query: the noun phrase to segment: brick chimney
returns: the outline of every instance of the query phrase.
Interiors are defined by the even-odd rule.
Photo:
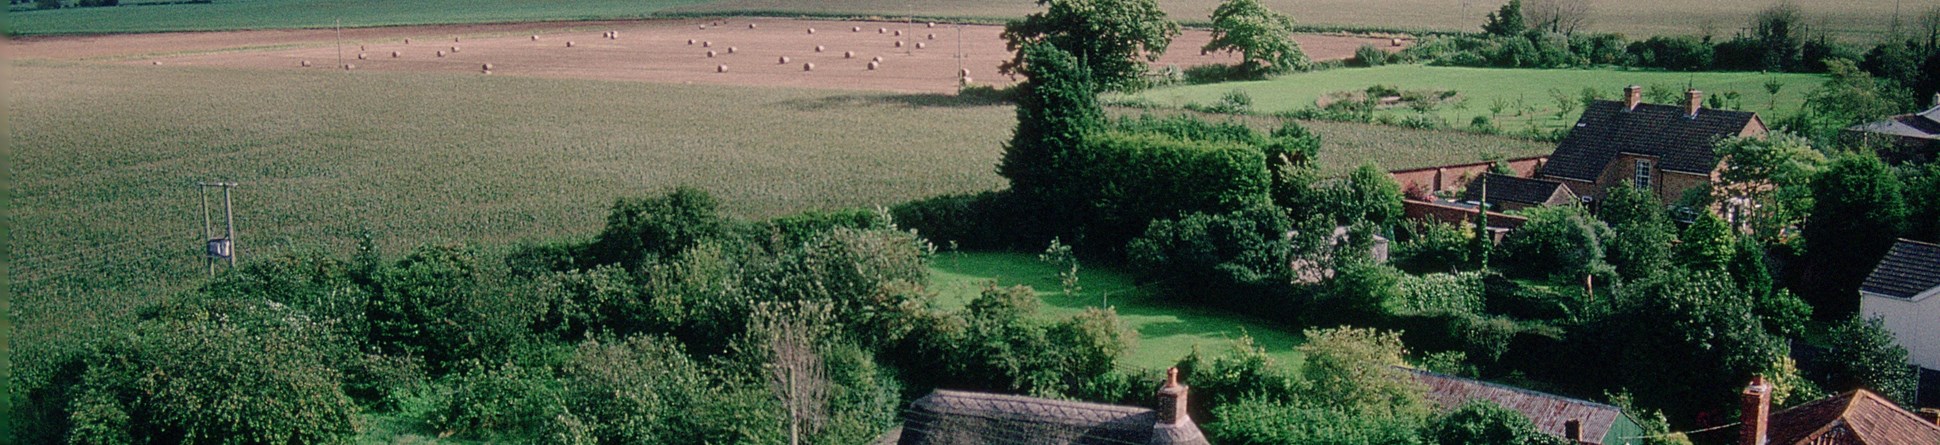
[[[1940,424],[1940,409],[1932,408],[1920,408],[1915,414],[1922,419],[1930,423]]]
[[[1755,376],[1751,382],[1741,395],[1741,436],[1738,445],[1766,445],[1769,413],[1771,388],[1761,376]]]
[[[1687,101],[1685,109],[1686,113],[1686,117],[1695,118],[1703,103],[1703,95],[1702,91],[1694,89],[1690,89],[1686,91],[1686,97]]]
[[[1565,431],[1564,438],[1568,440],[1570,444],[1584,444],[1581,429],[1581,421],[1577,419],[1572,419],[1565,422]]]
[[[1933,97],[1932,102],[1932,107],[1940,107],[1940,92],[1936,92]]]
[[[1643,88],[1638,85],[1631,85],[1624,88],[1625,100],[1625,111],[1630,111],[1635,109],[1641,102]]]
[[[1158,393],[1157,423],[1161,425],[1176,425],[1190,421],[1187,411],[1187,399],[1188,387],[1180,384],[1178,380],[1179,369],[1175,367],[1167,370],[1167,380]]]

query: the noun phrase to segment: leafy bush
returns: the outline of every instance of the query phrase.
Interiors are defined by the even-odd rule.
[[[636,336],[610,342],[590,341],[581,343],[561,372],[565,400],[569,401],[567,416],[551,415],[552,430],[572,430],[575,422],[590,425],[590,433],[601,443],[686,443],[777,442],[784,440],[779,408],[764,389],[720,378],[715,372],[688,357],[676,342],[657,337]]]
[[[1120,249],[1132,238],[1143,232],[1150,221],[1190,212],[1223,212],[1266,200],[1269,181],[1264,155],[1258,148],[1227,142],[1187,140],[1151,133],[1108,132],[1090,137],[1071,157],[1077,167],[1069,177],[1067,200],[1080,217],[1069,223],[1082,230],[1077,246],[1095,249]]]
[[[719,204],[711,195],[699,189],[680,187],[660,197],[636,199],[618,199],[612,207],[604,230],[588,248],[587,253],[593,257],[584,264],[622,264],[632,267],[651,257],[668,256],[681,251],[704,240],[719,236],[725,232],[725,223],[718,210]]]
[[[1192,213],[1179,219],[1154,221],[1142,236],[1131,241],[1127,247],[1129,263],[1147,279],[1159,280],[1179,289],[1220,290],[1213,294],[1239,293],[1215,304],[1251,304],[1244,297],[1265,295],[1259,287],[1287,281],[1290,246],[1283,237],[1293,226],[1283,210],[1267,205],[1257,205],[1226,214]]]
[[[530,369],[509,362],[496,367],[477,366],[451,376],[452,391],[445,409],[433,414],[428,422],[435,428],[471,438],[526,437],[534,435],[545,421],[566,409],[567,403],[549,372],[541,369]]]
[[[892,207],[890,211],[897,226],[914,230],[925,239],[962,249],[1000,249],[1013,246],[1023,241],[1019,239],[1016,218],[1010,213],[1015,205],[1007,192],[990,191],[973,194],[942,195],[906,202]]]
[[[1394,250],[1394,264],[1399,268],[1415,273],[1446,272],[1469,265],[1470,238],[1472,230],[1464,230],[1461,226],[1439,222],[1424,222],[1415,224],[1403,224],[1405,241],[1397,244]]]
[[[1605,274],[1610,267],[1605,262],[1604,246],[1614,235],[1607,225],[1591,217],[1579,206],[1559,206],[1534,208],[1527,211],[1528,221],[1517,230],[1511,232],[1502,240],[1500,249],[1506,256],[1505,263],[1517,274],[1530,277],[1554,277],[1559,280],[1572,282],[1587,274]]]
[[[1364,44],[1356,49],[1351,63],[1357,66],[1368,67],[1380,66],[1387,63],[1390,55],[1385,51],[1371,44]]]
[[[1483,275],[1475,272],[1466,272],[1457,274],[1435,273],[1417,276],[1409,275],[1402,277],[1397,287],[1396,298],[1386,303],[1389,312],[1397,314],[1430,314],[1439,313],[1474,314],[1483,312]]]
[[[1434,420],[1427,428],[1428,443],[1438,445],[1563,445],[1568,443],[1561,438],[1541,432],[1524,414],[1500,406],[1485,400],[1467,403]]]
[[[1627,51],[1635,57],[1639,66],[1678,71],[1697,71],[1709,69],[1713,66],[1716,48],[1692,36],[1656,36],[1647,40],[1631,43]]]
[[[457,361],[504,352],[526,332],[530,316],[538,312],[535,304],[515,296],[481,294],[479,286],[481,277],[475,254],[470,248],[460,245],[427,245],[419,248],[382,271],[378,279],[379,291],[371,297],[366,315],[370,324],[371,344],[387,354],[424,357],[433,372],[441,372]]]

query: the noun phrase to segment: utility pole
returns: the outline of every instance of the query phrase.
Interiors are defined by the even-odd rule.
[[[231,191],[237,184],[233,182],[198,182],[197,184],[204,221],[204,237],[206,245],[206,261],[210,275],[214,275],[218,261],[226,261],[230,269],[234,269],[236,262],[234,247],[235,232]],[[213,235],[213,221],[209,210],[208,193],[211,187],[220,188],[222,192],[223,208],[225,215],[224,235],[219,238]]]
[[[335,23],[336,44],[337,50],[337,68],[344,68],[341,32],[341,20],[339,17]]]

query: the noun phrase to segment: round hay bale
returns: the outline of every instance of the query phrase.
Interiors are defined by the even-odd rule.
[[[1398,38],[1394,38],[1392,39],[1391,40],[1391,46],[1398,47],[1402,46],[1402,40]]]
[[[306,60],[302,60],[301,62],[300,60],[300,66],[303,67],[309,67],[312,65],[310,61]]]
[[[967,69],[961,69],[960,72],[960,77],[968,78],[971,72]]]
[[[960,79],[961,84],[965,86],[971,85],[973,83],[973,79],[969,76],[965,76]]]
[[[748,29],[756,29],[757,27],[758,26],[754,23],[749,23],[748,25]]]
[[[1200,55],[1203,56],[1205,56],[1209,54],[1209,53],[1207,50],[1203,49],[1200,50]]]
[[[359,51],[367,51],[367,49],[364,44],[359,46]]]
[[[493,68],[493,65],[490,63],[486,63],[482,64],[482,70],[486,72],[490,72]]]
[[[361,53],[358,53],[356,58],[359,60],[364,60],[366,59],[366,55],[367,54],[359,52]]]
[[[707,25],[698,25],[698,29],[703,30],[707,29]]]
[[[902,36],[903,33],[902,30],[897,30],[892,34],[895,36]]]
[[[811,63],[804,63],[803,66],[803,71],[811,71],[814,69],[814,65],[811,61]]]
[[[879,34],[883,34],[887,32],[887,29],[885,28],[880,28],[879,26],[878,32]]]
[[[806,29],[807,34],[813,34],[815,33],[815,29],[811,27]]]
[[[451,52],[454,53],[459,52],[460,48],[457,46],[452,46],[451,48]]]
[[[567,41],[565,46],[569,48],[574,47],[575,43],[576,42],[571,41]]]
[[[926,39],[929,40],[934,40],[936,39],[936,35],[932,33],[926,35]]]
[[[926,27],[930,28],[934,28],[936,24],[935,22],[926,22]]]
[[[900,48],[904,46],[904,42],[899,40],[895,42],[894,46]]]
[[[716,57],[717,53],[711,50],[706,52],[706,56],[710,58]]]
[[[531,41],[537,41],[539,40],[539,36],[535,35],[531,35],[530,38]]]
[[[399,58],[401,54],[397,51],[393,51],[392,53],[391,51],[391,57],[394,58]]]
[[[717,66],[717,73],[725,73],[727,70],[727,66],[724,64],[722,64]]]
[[[614,31],[610,31],[610,34],[609,39],[616,40],[618,39],[618,31],[616,30]]]
[[[445,57],[446,53],[442,50],[438,50],[436,53],[437,57]]]
[[[876,56],[872,58],[872,62],[878,62],[878,63],[883,61],[882,57],[878,56]]]
[[[732,54],[736,53],[738,48],[731,46],[727,48],[727,53]]]
[[[853,51],[845,51],[844,54],[844,58],[854,58],[854,54]]]
[[[879,62],[872,61],[867,64],[867,69],[872,71],[877,70],[879,66]]]
[[[825,47],[821,45],[817,45],[814,49],[815,52],[824,52],[825,48]]]
[[[693,39],[688,39],[687,42],[688,45],[692,45],[696,43],[697,42]]]
[[[410,44],[411,40],[409,38],[405,38],[404,40],[403,38],[403,43],[407,45]]]
[[[343,67],[346,71],[355,69],[355,65],[353,64],[345,64]]]
[[[790,62],[790,58],[786,56],[780,56],[778,60],[779,60],[778,64],[786,64]]]
[[[860,32],[860,28],[859,26],[857,27],[852,27],[852,32]]]
[[[702,44],[703,47],[711,47],[711,41],[703,41]]]
[[[161,65],[161,62],[159,61],[151,61],[152,65],[156,65],[157,66]]]
[[[926,44],[923,42],[917,42],[916,44],[916,48],[918,49],[922,49],[926,48]]]

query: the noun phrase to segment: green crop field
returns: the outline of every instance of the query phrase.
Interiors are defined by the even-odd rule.
[[[949,308],[961,307],[992,283],[1001,286],[1026,285],[1036,289],[1043,302],[1039,310],[1041,317],[1066,318],[1089,308],[1107,304],[1115,309],[1127,327],[1137,332],[1137,347],[1119,363],[1127,368],[1161,369],[1173,365],[1197,346],[1206,354],[1224,354],[1241,335],[1249,336],[1280,364],[1296,368],[1301,362],[1301,355],[1293,349],[1303,342],[1299,334],[1267,321],[1196,306],[1170,304],[1160,300],[1153,288],[1136,286],[1127,274],[1113,269],[1095,266],[1082,266],[1079,278],[1080,291],[1068,296],[1061,289],[1056,269],[1029,254],[980,252],[942,252],[930,263],[933,289],[938,292],[940,302]]]
[[[1000,20],[1019,17],[1043,9],[1031,0],[956,1],[938,0],[653,0],[643,1],[595,0],[564,2],[529,0],[477,0],[456,4],[426,0],[359,2],[343,0],[217,0],[203,4],[171,4],[37,11],[16,7],[9,15],[9,34],[50,34],[329,27],[339,19],[347,26],[639,18],[663,14],[738,14],[885,17],[944,17]],[[1486,14],[1504,3],[1499,0],[1265,0],[1269,7],[1292,15],[1302,26],[1448,31],[1477,31]],[[1623,2],[1593,1],[1588,28],[1598,32],[1620,32],[1636,37],[1664,34],[1712,34],[1725,37],[1741,31],[1757,11],[1776,3],[1772,0],[1725,0],[1699,1],[1644,0]],[[1831,2],[1797,2],[1811,26],[1847,40],[1872,41],[1889,31],[1897,6],[1908,23],[1929,4],[1902,4],[1885,0],[1858,0]],[[1218,0],[1160,0],[1161,7],[1177,21],[1204,24]]]
[[[191,4],[130,5],[116,7],[70,8],[55,10],[15,10],[8,13],[7,33],[18,35],[51,34],[199,31],[216,30],[304,28],[329,28],[340,23],[346,27],[407,25],[644,18],[668,7],[696,3],[706,0],[576,0],[567,2],[534,0],[469,0],[458,3],[434,0],[395,0],[378,2],[346,0],[217,0],[209,3]]]
[[[1566,100],[1577,101],[1583,89],[1592,88],[1607,99],[1618,99],[1625,85],[1640,85],[1673,91],[1682,103],[1682,92],[1687,84],[1714,96],[1736,91],[1742,109],[1760,113],[1768,122],[1798,112],[1806,95],[1822,82],[1822,76],[1805,74],[1770,74],[1750,72],[1685,73],[1679,72],[1610,70],[1543,70],[1443,67],[1416,65],[1392,65],[1372,68],[1346,68],[1282,76],[1271,80],[1183,86],[1153,90],[1135,95],[1132,99],[1168,107],[1180,107],[1190,104],[1214,104],[1231,91],[1242,91],[1252,98],[1254,111],[1268,113],[1314,107],[1320,98],[1334,92],[1361,91],[1375,85],[1388,85],[1404,90],[1454,91],[1456,96],[1430,111],[1451,125],[1465,128],[1477,116],[1488,116],[1497,127],[1512,131],[1533,127],[1560,128],[1574,123],[1582,108],[1579,101],[1571,113],[1559,114],[1558,93]],[[1763,84],[1775,78],[1784,84],[1776,96],[1768,93]],[[1379,112],[1400,116],[1416,113],[1408,107],[1398,106]]]

